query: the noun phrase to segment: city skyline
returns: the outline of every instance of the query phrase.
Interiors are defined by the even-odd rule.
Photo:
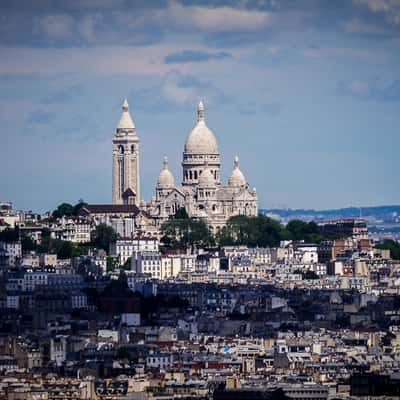
[[[80,197],[91,203],[110,203],[111,173],[110,147],[123,99],[127,98],[141,144],[141,186],[144,199],[150,200],[163,157],[167,156],[176,180],[180,180],[182,143],[193,127],[194,108],[201,98],[207,107],[207,121],[217,138],[221,152],[221,176],[225,182],[231,171],[233,157],[239,153],[241,165],[257,190],[260,208],[279,206],[316,209],[393,204],[400,204],[400,190],[395,181],[400,162],[395,153],[400,143],[398,132],[400,95],[398,67],[400,54],[400,5],[397,1],[381,0],[328,1],[283,3],[276,1],[254,2],[113,2],[84,0],[71,3],[41,1],[34,6],[25,1],[1,2],[2,22],[0,29],[0,116],[3,144],[0,148],[2,200],[12,201],[16,208],[46,211],[65,201],[75,203]]]

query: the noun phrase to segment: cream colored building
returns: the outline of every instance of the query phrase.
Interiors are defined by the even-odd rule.
[[[112,187],[112,200],[113,204],[134,204],[139,206],[140,202],[140,184],[139,161],[139,140],[137,135],[135,126],[129,112],[129,106],[127,100],[125,100],[122,107],[122,114],[113,139],[113,146]]]
[[[125,99],[122,115],[113,139],[113,175],[112,195],[114,204],[135,204],[155,221],[157,228],[179,209],[184,207],[190,217],[198,219],[205,219],[214,231],[222,227],[231,216],[240,215],[256,216],[258,212],[258,199],[256,189],[249,191],[249,186],[239,166],[239,158],[235,157],[232,172],[226,185],[221,182],[220,173],[221,159],[215,134],[206,126],[204,104],[200,101],[197,110],[197,121],[187,138],[184,147],[182,165],[182,181],[181,185],[176,185],[174,177],[169,169],[167,157],[164,161],[162,170],[157,181],[155,195],[148,204],[140,200],[139,147],[139,141],[134,124],[128,110],[128,104]]]
[[[146,209],[151,216],[158,220],[158,225],[165,221],[179,209],[184,207],[191,218],[205,219],[214,231],[222,227],[231,216],[240,215],[256,216],[258,212],[258,200],[255,187],[252,191],[248,190],[249,186],[239,166],[239,158],[235,157],[233,170],[226,185],[222,184],[220,177],[220,155],[216,138],[213,133],[206,125],[204,105],[200,102],[197,109],[197,122],[187,138],[184,147],[182,165],[183,170],[182,185],[176,185],[174,177],[168,166],[168,159],[164,159],[163,168],[159,176],[156,187],[156,195],[151,200]]]

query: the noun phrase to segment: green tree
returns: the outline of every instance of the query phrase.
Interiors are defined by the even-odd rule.
[[[109,249],[110,243],[116,241],[118,236],[114,229],[110,226],[106,224],[102,223],[102,224],[97,225],[94,232],[93,233],[92,241],[95,247],[103,249],[108,253]]]
[[[308,223],[297,219],[295,219],[288,222],[286,226],[286,230],[288,231],[290,239],[295,240],[303,240],[307,242],[319,242],[322,240],[322,236],[319,233],[318,225],[312,221]]]
[[[51,232],[49,228],[45,227],[41,230],[41,238],[42,240],[46,238],[50,238],[51,234]]]
[[[113,271],[115,268],[117,264],[117,260],[116,258],[111,256],[107,256],[106,261],[106,271],[109,272]]]
[[[37,250],[37,246],[30,236],[23,234],[25,235],[21,235],[21,243],[22,251],[26,252],[33,251]]]
[[[165,222],[161,227],[161,231],[162,241],[166,247],[177,249],[184,249],[196,247],[207,247],[214,244],[214,240],[207,224],[204,220],[197,220],[190,218],[184,219],[172,219]]]
[[[238,215],[230,218],[227,222],[226,226],[218,231],[216,237],[217,242],[220,246],[229,245],[246,245],[252,247],[261,246],[259,247],[274,246],[278,246],[280,241],[288,238],[288,233],[280,223],[268,217],[262,215],[249,217],[242,215]]]
[[[128,270],[127,271],[131,270],[131,257],[129,257],[121,268],[124,270]]]
[[[14,242],[19,240],[19,232],[18,228],[7,228],[0,232],[0,241],[10,242]]]
[[[307,270],[309,271],[306,271],[303,275],[303,279],[310,280],[318,279],[319,278],[317,274],[313,271]]]
[[[56,242],[56,253],[58,258],[61,259],[65,259],[72,258],[72,257],[80,255],[80,253],[78,249],[74,244],[74,243],[67,241],[63,241],[61,240]]]
[[[185,208],[183,207],[178,209],[173,217],[173,219],[189,219],[189,217],[187,213]]]
[[[375,247],[379,249],[390,250],[391,259],[400,260],[400,243],[396,241],[390,239],[386,239],[381,243],[377,244]]]
[[[83,207],[87,205],[87,203],[82,199],[80,199],[77,204],[73,206],[72,214],[75,216],[77,216],[82,208]]]
[[[61,218],[64,216],[69,216],[73,215],[74,209],[74,208],[71,204],[67,203],[63,203],[59,205],[56,210],[54,210],[52,214],[53,218]]]

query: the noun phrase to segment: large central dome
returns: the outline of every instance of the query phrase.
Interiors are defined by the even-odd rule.
[[[185,143],[184,150],[185,153],[194,154],[215,154],[215,155],[219,154],[217,141],[213,133],[207,126],[204,119],[204,106],[202,101],[200,101],[197,111],[198,115],[198,120],[195,126],[187,138]]]

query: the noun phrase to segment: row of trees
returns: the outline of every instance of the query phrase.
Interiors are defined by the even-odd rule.
[[[80,199],[77,204],[73,205],[69,203],[62,203],[51,213],[52,219],[62,218],[64,216],[77,216],[83,206],[87,205],[87,203],[82,199]]]
[[[204,247],[234,245],[247,245],[251,247],[257,247],[278,246],[281,240],[304,240],[308,242],[319,242],[324,239],[319,232],[317,224],[313,222],[304,222],[300,220],[292,220],[285,226],[274,220],[266,216],[261,215],[252,217],[242,215],[231,217],[225,226],[217,232],[215,236],[211,233],[205,221],[189,218],[185,210],[180,209],[175,215],[162,225],[161,229],[163,242],[166,247],[174,249],[184,249],[190,247]]]

